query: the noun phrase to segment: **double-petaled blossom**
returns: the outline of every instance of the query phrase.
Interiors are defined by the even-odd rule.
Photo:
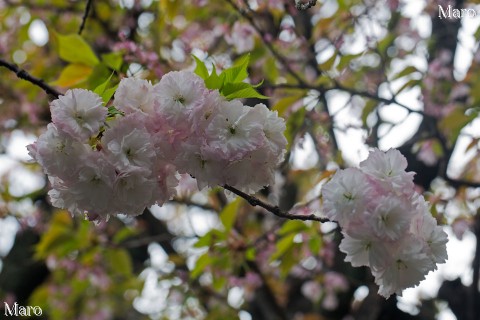
[[[107,109],[103,107],[101,98],[93,92],[82,89],[74,89],[66,91],[66,94],[53,101],[50,108],[52,117],[52,122],[56,124],[58,128],[67,133],[72,137],[79,140],[85,140],[98,133],[99,128],[104,124],[107,113]]]
[[[431,215],[427,203],[422,196],[415,191],[412,172],[405,172],[408,163],[398,150],[391,149],[386,152],[374,149],[365,161],[361,162],[359,169],[353,168],[338,171],[322,190],[324,212],[326,216],[340,224],[344,236],[339,249],[346,254],[345,261],[350,262],[354,267],[369,266],[379,287],[379,294],[387,297],[394,293],[401,294],[403,289],[418,285],[430,271],[436,270],[436,263],[443,263],[447,260],[446,244],[448,240],[446,234]]]
[[[200,188],[229,184],[247,192],[256,192],[264,186],[274,182],[274,169],[283,159],[287,142],[284,136],[285,122],[278,115],[260,104],[252,108],[244,105],[238,100],[228,101],[215,90],[208,90],[201,78],[188,71],[166,73],[156,86],[145,80],[133,78],[122,79],[114,96],[113,105],[123,114],[110,114],[99,96],[91,91],[80,89],[71,90],[51,103],[52,123],[36,142],[28,147],[31,156],[42,166],[49,177],[52,189],[49,193],[53,205],[76,213],[85,214],[92,219],[103,219],[112,214],[120,213],[134,215],[141,214],[146,207],[168,201],[176,191],[178,173],[187,174],[195,178]],[[254,168],[261,174],[250,175],[244,173]]]

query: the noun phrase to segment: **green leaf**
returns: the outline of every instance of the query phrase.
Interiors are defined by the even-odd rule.
[[[197,259],[194,269],[192,270],[190,274],[193,279],[196,279],[205,269],[207,267],[212,263],[212,259],[209,254],[210,253],[206,252]]]
[[[374,111],[378,104],[376,101],[372,100],[368,100],[365,105],[362,111],[362,115],[361,116],[363,125],[366,126],[367,124],[367,119],[370,114]]]
[[[272,255],[269,260],[272,261],[276,260],[281,257],[292,247],[294,243],[293,240],[296,235],[296,234],[292,233],[285,236],[280,239],[276,244],[276,250]]]
[[[274,57],[271,57],[267,58],[265,63],[263,66],[263,73],[265,76],[269,81],[269,82],[274,83],[279,77],[279,69],[277,65],[277,61]]]
[[[79,84],[85,81],[89,78],[93,71],[92,67],[82,64],[77,63],[73,63],[68,65],[62,70],[58,79],[50,84],[65,87],[71,87]]]
[[[234,66],[225,70],[224,69],[225,77],[225,82],[228,83],[237,83],[241,82],[247,78],[248,77],[248,73],[247,69],[249,62],[250,58],[250,54],[247,54],[242,57],[238,59]]]
[[[394,76],[392,80],[395,80],[411,74],[414,73],[419,72],[417,68],[413,66],[408,66],[405,68],[396,75]]]
[[[238,91],[248,88],[252,87],[250,84],[242,82],[238,83],[225,83],[223,87],[222,86],[221,94],[225,96],[225,97]]]
[[[220,214],[220,219],[222,223],[225,228],[226,232],[230,231],[234,224],[239,210],[240,200],[240,198],[236,198],[235,200],[231,202],[226,206],[223,209]]]
[[[227,282],[227,278],[224,276],[217,276],[213,278],[213,284],[212,282],[213,288],[217,291],[222,291],[222,290],[225,286]]]
[[[320,68],[323,70],[330,70],[334,64],[334,61],[335,63],[337,57],[337,53],[335,52],[330,58],[321,64],[320,63]]]
[[[310,250],[313,254],[320,252],[320,250],[322,246],[322,239],[318,236],[311,236],[308,241],[308,245]]]
[[[377,47],[379,52],[385,55],[387,49],[392,45],[396,38],[396,35],[392,33],[388,33],[380,42],[379,40]]]
[[[297,220],[290,220],[284,223],[279,231],[279,235],[284,236],[282,235],[286,235],[290,233],[299,233],[299,232],[307,230],[309,228],[305,222]]]
[[[138,231],[133,228],[129,227],[124,227],[117,232],[115,234],[113,237],[112,242],[115,244],[119,244],[124,241],[131,237],[132,237],[138,234]]]
[[[302,126],[303,126],[305,118],[305,108],[302,107],[293,113],[287,120],[286,127],[285,136],[288,142],[287,150],[289,148],[290,148],[296,135]]]
[[[106,90],[105,90],[101,96],[104,103],[108,103],[110,100],[112,96],[113,96],[119,85],[120,84],[118,84],[113,87]]]
[[[207,69],[203,61],[202,61],[197,57],[194,55],[192,55],[196,62],[196,69],[195,67],[194,73],[201,77],[202,79],[206,80],[209,76],[208,70]]]
[[[280,277],[283,278],[287,277],[293,267],[299,262],[298,259],[298,249],[297,251],[298,246],[294,246],[297,245],[293,243],[285,252],[282,257],[281,262],[279,266],[280,273]]]
[[[301,91],[302,92],[291,95],[285,97],[277,101],[277,103],[273,106],[272,110],[274,111],[278,111],[278,112],[281,117],[288,109],[291,106],[296,102],[301,99],[305,97],[305,92]]]
[[[204,236],[200,237],[197,241],[193,246],[196,248],[200,248],[208,246],[210,246],[212,242],[212,234],[211,232],[207,232]]]
[[[252,98],[265,99],[269,99],[269,97],[263,95],[257,92],[253,87],[249,86],[249,87],[236,91],[230,94],[225,96],[228,100],[243,98]]]
[[[397,95],[406,89],[411,88],[412,88],[421,84],[422,82],[421,80],[413,79],[412,79],[408,81],[398,89],[396,93]]]
[[[337,68],[340,70],[344,69],[352,60],[361,56],[365,53],[363,52],[361,52],[357,54],[345,55],[340,58]]]
[[[89,45],[80,35],[76,34],[71,34],[65,35],[55,34],[58,40],[59,46],[58,48],[60,57],[64,60],[73,63],[79,63],[87,65],[92,67],[98,64],[99,60]]]
[[[205,84],[207,88],[212,90],[216,89],[220,89],[219,90],[223,87],[225,76],[224,72],[219,75],[217,75],[215,66],[213,66],[213,68],[212,72],[208,78],[206,79],[205,80]]]
[[[72,219],[67,212],[62,211],[55,214],[52,219],[50,226],[46,232],[42,236],[39,243],[35,246],[35,258],[46,258],[47,256],[60,248],[62,252],[65,251],[61,248],[70,243],[74,240],[75,235],[72,231]]]
[[[102,60],[105,65],[114,70],[117,71],[120,69],[123,63],[123,58],[121,53],[119,52],[114,52],[110,53],[101,55]]]
[[[124,113],[123,112],[117,109],[113,106],[109,106],[111,107],[108,107],[108,117],[112,117],[116,115],[122,115],[123,117]]]
[[[105,251],[105,260],[108,261],[110,269],[113,273],[120,274],[126,276],[131,275],[133,270],[132,263],[130,256],[125,249],[109,249]]]
[[[448,137],[451,144],[455,142],[459,135],[461,130],[478,116],[478,112],[472,112],[466,116],[465,112],[460,108],[456,108],[452,112],[442,119],[439,123],[439,127]]]
[[[105,91],[113,75],[113,72],[112,72],[106,81],[105,81],[99,85],[94,89],[94,93],[95,93],[101,96]]]
[[[256,257],[256,248],[254,247],[249,247],[245,252],[245,259],[249,261],[254,261]]]

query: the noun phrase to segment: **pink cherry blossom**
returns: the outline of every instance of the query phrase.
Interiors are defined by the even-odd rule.
[[[247,153],[256,149],[265,143],[265,138],[262,128],[262,124],[258,121],[252,108],[243,105],[238,101],[223,104],[216,114],[211,117],[213,117],[210,124],[206,130],[208,144],[205,148],[216,154],[223,159],[230,160],[238,160],[244,157]]]
[[[396,190],[400,192],[404,192],[406,188],[413,189],[413,172],[404,172],[407,166],[407,162],[404,156],[396,149],[391,149],[386,152],[375,149],[370,154],[368,158],[360,163],[360,168],[366,173],[376,178],[380,181],[390,184]]]
[[[75,174],[78,170],[79,165],[78,158],[88,150],[88,146],[81,143],[58,129],[56,125],[50,123],[47,127],[47,131],[41,135],[37,141],[27,147],[29,153],[43,168],[46,174],[56,176],[62,176],[67,178]]]
[[[27,147],[31,156],[44,167],[53,188],[49,193],[53,205],[77,214],[84,214],[91,220],[102,220],[113,214],[139,215],[148,207],[155,204],[162,205],[176,193],[179,174],[186,174],[195,178],[198,189],[228,184],[250,193],[256,192],[265,186],[274,183],[275,167],[283,160],[287,143],[283,133],[286,127],[284,120],[261,104],[254,107],[245,106],[239,100],[228,101],[216,90],[207,90],[202,79],[188,70],[168,73],[154,86],[146,80],[131,78],[122,79],[115,94],[114,104],[123,114],[107,118],[107,110],[102,104],[100,97],[91,91],[80,89],[71,90],[51,103],[53,122],[37,142]],[[256,175],[245,175],[252,167],[258,171]]]
[[[233,25],[231,34],[225,38],[228,43],[233,45],[238,53],[242,53],[250,51],[254,48],[255,42],[254,43],[255,30],[249,23],[237,21]]]
[[[326,216],[339,222],[344,237],[338,249],[346,254],[345,261],[350,262],[354,267],[369,266],[379,287],[379,294],[387,297],[394,293],[401,294],[403,289],[418,285],[430,271],[435,270],[437,263],[443,263],[447,260],[446,244],[448,239],[446,234],[431,215],[428,204],[422,196],[416,192],[413,183],[413,173],[405,171],[407,164],[406,159],[396,150],[391,149],[386,152],[375,149],[369,155],[367,159],[360,163],[360,169],[350,168],[338,171],[322,189],[323,207]]]
[[[196,109],[201,107],[206,89],[203,80],[193,73],[186,71],[174,71],[163,76],[159,83],[154,86],[154,91],[155,99],[157,103],[155,107],[157,112],[161,114],[175,127],[185,126],[189,124],[190,116]]]
[[[114,104],[116,108],[126,113],[130,113],[140,111],[147,113],[152,113],[154,108],[153,87],[149,81],[135,78],[125,78],[120,81],[120,83],[114,95]]]
[[[324,209],[325,213],[328,218],[339,222],[342,224],[347,223],[359,215],[364,212],[369,196],[369,191],[371,187],[364,173],[358,169],[354,168],[348,168],[344,170],[337,171],[331,180],[322,189],[322,193],[324,204]]]
[[[412,287],[418,285],[428,272],[434,270],[436,267],[434,263],[423,251],[425,244],[414,237],[410,237],[404,239],[399,243],[389,247],[389,249],[393,250],[392,255],[393,259],[389,260],[390,264],[385,268],[373,270],[373,274],[375,277],[375,281],[380,287],[379,294],[387,298],[394,293],[401,295],[404,288]]]
[[[102,104],[101,98],[94,92],[82,89],[73,89],[67,91],[64,95],[53,101],[50,106],[52,118],[52,122],[61,130],[69,134],[76,139],[85,140],[94,135],[97,135],[100,128],[104,123],[107,113],[107,109]]]
[[[103,146],[102,150],[113,165],[119,170],[124,171],[128,171],[132,166],[142,168],[148,171],[152,171],[148,169],[152,164],[156,155],[153,144],[151,141],[150,135],[142,124],[144,118],[140,114],[136,113],[121,118],[114,123],[104,134],[101,141]]]

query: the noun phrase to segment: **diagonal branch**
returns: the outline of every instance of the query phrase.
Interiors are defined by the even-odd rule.
[[[256,31],[259,35],[265,45],[270,52],[276,59],[286,70],[298,83],[304,84],[305,82],[291,67],[286,60],[284,56],[279,53],[273,46],[271,42],[267,40],[266,33],[257,25],[252,17],[247,12],[236,5],[233,0],[224,0],[227,2],[241,15],[246,19],[247,19],[250,24]]]
[[[254,206],[258,206],[263,208],[277,216],[283,218],[293,220],[312,221],[327,222],[331,221],[328,219],[319,217],[314,214],[306,215],[297,215],[282,211],[278,206],[274,206],[270,204],[266,203],[255,197],[241,191],[233,187],[228,185],[224,185],[223,188],[230,191],[235,194],[245,199],[250,205]]]
[[[35,77],[31,75],[26,71],[22,69],[15,64],[10,63],[0,58],[0,65],[8,69],[16,74],[18,78],[28,81],[44,90],[48,94],[55,98],[59,98],[57,97],[63,94],[54,88],[45,83],[44,80]]]
[[[85,26],[90,10],[93,3],[93,0],[87,0],[87,2],[83,17],[82,16],[82,21],[78,31],[79,36],[81,34]]]

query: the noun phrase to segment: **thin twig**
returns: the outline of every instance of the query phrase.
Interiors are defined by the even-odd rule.
[[[18,78],[28,81],[44,90],[48,94],[55,98],[59,98],[57,97],[63,94],[54,88],[45,83],[44,80],[35,77],[31,75],[26,71],[22,69],[15,64],[10,63],[0,58],[0,65],[10,70],[16,74]]]
[[[84,28],[90,11],[93,1],[94,0],[87,0],[86,9],[85,7],[84,15],[83,15],[81,24],[79,28],[78,34],[80,35],[82,32]]]
[[[282,211],[278,206],[274,206],[270,204],[266,203],[255,197],[241,191],[233,187],[228,185],[224,185],[223,188],[230,191],[235,194],[245,199],[250,205],[254,206],[258,206],[263,208],[277,216],[283,218],[292,220],[313,221],[325,222],[329,222],[330,220],[316,216],[315,214],[305,215],[297,215]]]
[[[369,98],[387,104],[395,104],[405,109],[410,113],[416,113],[421,115],[425,117],[429,117],[423,111],[411,109],[411,108],[399,102],[394,98],[387,99],[366,91],[362,91],[351,88],[346,87],[339,83],[335,81],[335,86],[325,89],[325,91],[334,90],[340,90],[348,93],[366,98]]]
[[[298,82],[304,84],[305,82],[291,67],[283,56],[279,53],[277,51],[273,46],[271,42],[266,39],[266,35],[264,31],[258,27],[253,18],[244,10],[240,8],[231,0],[225,0],[241,15],[246,19],[247,19],[251,26],[256,30],[263,42],[267,48],[271,53],[283,66],[292,76]]]

